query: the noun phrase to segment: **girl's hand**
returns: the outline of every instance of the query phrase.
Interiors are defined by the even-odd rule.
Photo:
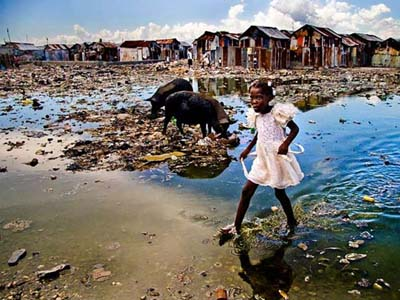
[[[288,152],[289,145],[288,147],[287,142],[286,144],[285,142],[281,144],[278,150],[278,154],[282,155],[286,155]]]
[[[239,160],[244,159],[242,160],[246,159],[246,158],[250,152],[250,150],[246,148],[240,155],[239,158]]]

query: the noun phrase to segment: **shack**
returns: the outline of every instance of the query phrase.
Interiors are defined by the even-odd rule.
[[[224,67],[241,66],[241,51],[239,41],[240,34],[236,33],[231,33],[224,31],[220,31],[216,33],[219,37],[219,44],[216,50],[216,57],[215,63],[218,64],[221,60],[221,66]]]
[[[340,61],[339,66],[344,67],[353,67],[358,66],[359,62],[358,63],[359,51],[360,43],[354,40],[350,35],[342,34],[341,33],[342,41],[340,50],[341,52]]]
[[[95,50],[97,58],[96,60],[101,61],[117,61],[118,59],[118,46],[115,44],[111,42],[104,42],[100,39],[101,40],[90,45],[91,50]]]
[[[194,58],[195,58],[199,61],[203,61],[203,57],[207,56],[209,60],[209,64],[215,64],[217,60],[216,59],[216,55],[217,49],[219,46],[219,37],[216,33],[208,31],[205,31],[204,33],[193,42],[194,48],[196,48],[194,51]]]
[[[176,38],[173,38],[169,39],[162,39],[156,40],[157,43],[160,47],[161,52],[160,57],[160,59],[165,60],[173,61],[174,60],[178,60],[181,58],[180,55],[180,43]]]
[[[70,54],[68,46],[64,44],[48,44],[44,46],[44,52],[45,60],[48,61],[69,61],[70,59]]]
[[[10,48],[13,56],[18,57],[18,62],[30,61],[43,60],[44,58],[44,50],[39,47],[38,47],[31,43],[10,42],[6,42],[4,46],[6,48]]]
[[[240,46],[242,49],[242,66],[246,67],[263,68],[269,70],[275,69],[288,68],[290,64],[290,51],[289,53],[290,39],[276,27],[256,26],[252,25],[245,32],[240,35]]]
[[[359,55],[360,53],[359,62],[359,66],[366,67],[372,66],[372,58],[375,53],[375,51],[383,40],[380,38],[376,36],[371,34],[357,33],[352,33],[350,36],[360,45],[359,48]]]
[[[306,24],[292,33],[290,41],[290,58],[292,66],[313,67],[337,67],[341,59],[341,50],[340,52],[342,37],[331,29],[327,28],[319,27],[310,24]]]
[[[160,59],[161,51],[160,47],[156,41],[134,40],[132,41],[126,41],[121,44],[119,48],[120,57],[120,61],[137,61],[152,60],[156,60]]]
[[[85,42],[83,43],[77,43],[73,45],[69,48],[70,50],[70,60],[75,61],[85,61],[86,59],[86,57],[85,52],[88,51],[90,43]]]
[[[372,58],[372,66],[379,67],[387,67],[400,68],[400,39],[388,38],[379,44],[376,49]]]

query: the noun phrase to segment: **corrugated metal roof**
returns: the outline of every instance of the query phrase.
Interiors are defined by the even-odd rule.
[[[52,50],[68,50],[68,47],[64,44],[49,44],[45,46],[45,49]]]
[[[252,30],[256,29],[263,33],[267,36],[272,38],[284,40],[289,40],[289,38],[278,29],[275,27],[259,26],[251,25],[240,37],[240,38],[244,38],[244,37],[248,36],[248,32],[249,32]]]
[[[157,43],[161,45],[168,45],[172,44],[176,42],[179,43],[179,42],[176,38],[172,38],[170,39],[160,39],[156,40]]]
[[[35,45],[31,43],[27,43],[11,42],[6,42],[5,46],[20,50],[21,51],[35,51],[42,50],[36,46]]]
[[[286,30],[279,30],[288,37],[290,37],[294,31]]]
[[[130,48],[145,47],[149,47],[153,44],[151,43],[155,43],[154,41],[136,40],[132,41],[125,41],[119,46],[122,48]]]
[[[341,37],[341,36],[331,29],[326,27],[316,27],[320,30],[324,32],[330,37],[332,37],[340,39]]]
[[[206,31],[200,36],[200,37],[195,40],[214,40],[214,39],[216,35],[217,34],[212,32]]]
[[[288,40],[289,38],[278,29],[275,27],[258,26],[254,26],[256,27],[263,32],[268,36],[277,39],[283,39]]]
[[[360,38],[365,41],[374,42],[380,42],[384,41],[380,38],[376,36],[371,34],[357,33],[353,33],[350,35],[354,36],[353,35]]]
[[[227,37],[233,40],[238,40],[240,36],[240,34],[234,33],[224,32],[220,32],[219,34],[224,37]]]
[[[342,43],[347,46],[350,47],[358,46],[359,44],[358,42],[353,39],[348,35],[341,35],[342,37]]]

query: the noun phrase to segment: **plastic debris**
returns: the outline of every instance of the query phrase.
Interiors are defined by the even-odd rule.
[[[170,159],[174,156],[176,157],[180,157],[185,156],[185,153],[177,151],[172,152],[158,155],[147,155],[143,157],[146,161],[153,162],[157,162],[164,161]]]
[[[363,200],[366,202],[374,203],[375,201],[376,200],[372,197],[365,195],[364,197],[363,195]]]

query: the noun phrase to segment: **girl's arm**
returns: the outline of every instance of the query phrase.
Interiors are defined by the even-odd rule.
[[[299,128],[294,121],[292,121],[292,120],[288,122],[287,126],[288,128],[289,126],[290,132],[284,142],[283,142],[279,148],[278,153],[279,154],[281,154],[286,155],[288,152],[289,146],[291,143],[295,138],[299,132]]]
[[[254,146],[256,144],[257,140],[258,133],[256,133],[253,139],[243,152],[241,153],[239,159],[245,159],[247,157],[251,150]]]

